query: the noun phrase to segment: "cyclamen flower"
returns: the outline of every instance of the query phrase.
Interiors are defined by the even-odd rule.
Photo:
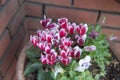
[[[66,18],[61,18],[59,19],[58,20],[59,25],[60,23],[61,28],[67,29],[67,27],[68,19]]]
[[[73,51],[74,49],[74,56],[75,58],[79,58],[82,53],[81,47],[80,49],[77,45],[76,47],[74,47]]]
[[[54,38],[55,39],[59,41],[60,39],[60,35],[61,34],[57,33],[53,36]]]
[[[53,24],[50,24],[46,27],[51,28],[58,28],[59,26],[55,23],[51,23]]]
[[[61,28],[63,29],[60,29],[59,33],[60,37],[61,38],[66,36],[67,35],[67,31],[66,33],[65,29]]]
[[[40,23],[44,26],[42,27],[47,28],[50,23],[51,23],[52,19],[50,18],[46,19],[46,16],[44,14],[44,20],[41,20]]]
[[[63,37],[61,40],[61,42],[63,45],[68,47],[72,45],[73,43],[74,42],[69,39],[71,38],[67,38]]]
[[[39,41],[39,37],[37,36],[32,36],[31,34],[30,39],[30,41],[35,47]]]
[[[59,59],[60,59],[63,65],[68,65],[71,61],[72,58],[70,57],[68,52],[63,50],[61,50],[60,53]]]
[[[51,48],[50,53],[46,53],[46,51],[43,56],[41,53],[41,58],[40,59],[43,65],[44,64],[48,64],[52,66],[53,64],[54,66],[55,61],[57,58],[57,54],[53,48],[52,50]]]
[[[68,47],[63,45],[62,43],[60,46],[59,44],[59,50],[65,50],[66,51]]]
[[[41,42],[39,42],[38,44],[37,42],[37,46],[40,50],[44,51],[45,49],[45,43]]]
[[[46,41],[49,43],[51,43],[52,37],[51,35],[46,35]]]
[[[42,30],[37,30],[37,34],[39,38],[40,37],[42,33]]]
[[[53,49],[51,49],[50,54],[47,54],[47,63],[50,65],[54,65],[55,61],[57,57],[57,52]]]
[[[49,46],[46,46],[45,48],[45,52],[49,54],[51,49]]]
[[[91,61],[91,57],[90,56],[86,56],[85,58],[80,60],[79,62],[79,66],[75,68],[75,71],[82,72],[84,72],[85,69],[88,69],[91,64],[90,61]]]
[[[67,57],[65,58],[61,57],[61,61],[63,65],[68,65],[71,61],[72,58],[71,57]]]
[[[68,32],[71,34],[73,34],[75,30],[76,26],[76,24],[75,23],[71,24],[69,23],[67,27]]]
[[[84,46],[83,45],[86,39],[87,35],[85,34],[82,36],[77,36],[77,42],[80,46]]]
[[[86,33],[88,29],[87,24],[83,24],[85,25],[81,24],[79,25],[78,25],[76,29],[78,33],[82,36],[82,35],[86,34]]]
[[[43,65],[47,64],[47,57],[46,56],[41,54],[41,56],[40,61],[41,61]]]
[[[58,40],[54,39],[52,39],[52,45],[57,46],[58,46],[59,42]]]
[[[60,51],[60,55],[64,58],[68,57],[68,53],[66,51],[62,50]]]
[[[86,46],[84,47],[85,51],[90,52],[95,51],[96,50],[96,46],[94,45],[90,45],[92,46]]]

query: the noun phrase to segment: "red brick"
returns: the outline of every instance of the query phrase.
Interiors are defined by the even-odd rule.
[[[120,15],[116,15],[112,14],[102,13],[100,17],[100,24],[104,26],[114,26],[115,27],[120,28]],[[101,23],[104,17],[106,18],[105,23],[103,24]]]
[[[30,34],[28,30],[27,33],[24,37],[23,43],[22,44],[19,48],[19,50],[17,50],[17,55],[16,56],[18,61],[19,56],[21,52],[21,51],[25,45],[27,42],[28,44],[28,42],[30,38]],[[31,35],[33,35],[32,32]],[[35,30],[34,32],[36,32]]]
[[[16,70],[16,59],[14,59],[10,66],[8,71],[5,76],[3,80],[14,80],[12,79]]]
[[[26,15],[33,16],[41,17],[42,15],[42,5],[38,4],[36,4],[27,2],[23,5],[25,6]]]
[[[12,59],[15,58],[15,54],[18,48],[18,46],[19,48],[22,43],[23,38],[24,34],[22,27],[21,30],[20,28],[17,34],[17,36],[15,36],[15,39],[14,37],[9,48],[5,56],[1,61],[0,66],[0,70],[2,74],[2,75],[6,75],[5,74],[10,64]],[[19,35],[19,36],[18,37],[18,35]]]
[[[109,11],[116,12],[120,12],[120,4],[114,0],[100,0],[100,10]]]
[[[28,29],[42,29],[42,27],[40,23],[40,19],[36,18],[33,18],[29,17],[25,19],[24,24],[25,28]]]
[[[10,39],[9,32],[6,30],[3,35],[2,37],[1,35],[0,42],[0,59],[1,59],[7,48],[11,40]]]
[[[17,80],[16,75],[14,75],[13,80]]]
[[[74,6],[79,8],[92,9],[99,9],[100,1],[101,0],[74,0]]]
[[[56,5],[69,6],[70,4],[70,0],[25,0],[28,1],[37,2],[41,3],[52,4]]]
[[[0,80],[3,80],[2,74],[0,72]]]
[[[18,1],[16,0],[9,0],[9,2],[7,2],[7,3],[3,8],[2,6],[2,10],[0,12],[0,36],[1,34],[8,24],[9,22],[12,18],[17,10],[19,5],[18,6]]]
[[[0,5],[4,5],[7,1],[8,0],[0,0]]]
[[[24,1],[25,0],[19,0],[20,5],[22,5]]]
[[[119,10],[120,6],[119,3],[118,3],[114,0],[75,0],[74,5],[75,7],[89,9],[100,10],[109,11],[116,12],[120,12],[120,8]]]
[[[24,7],[21,7],[14,18],[8,26],[9,29],[11,33],[12,38],[18,28],[19,26],[20,28],[20,25],[23,20],[25,16],[25,14]]]
[[[65,8],[61,8],[57,7],[46,6],[46,13],[47,17],[54,18],[55,19],[63,17],[67,17],[70,21],[75,22],[82,23],[80,22],[85,23],[96,23],[96,21],[98,14],[97,12],[93,12],[87,11],[77,10]]]
[[[103,28],[103,32],[102,30],[103,34],[106,34],[108,38],[110,38],[112,34],[113,35],[117,37],[120,38],[120,30],[109,29],[107,28]]]

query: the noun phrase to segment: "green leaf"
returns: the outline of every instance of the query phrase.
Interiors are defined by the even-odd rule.
[[[99,67],[103,70],[105,70],[105,65],[103,61],[100,61],[98,65],[99,65]]]
[[[40,52],[38,48],[31,47],[31,48],[26,50],[26,54],[27,56],[30,60],[34,58],[39,58],[40,54],[37,54]]]
[[[110,61],[109,60],[105,60],[105,62],[108,66],[110,63]]]
[[[45,73],[41,68],[38,72],[38,78],[37,76],[38,80],[45,80],[45,77],[47,77],[45,74]]]
[[[52,76],[51,72],[46,72],[45,75],[46,77],[47,75],[46,80],[54,80],[53,76]]]
[[[97,74],[95,77],[95,80],[99,80],[100,76],[100,75]]]
[[[40,69],[38,73],[38,80],[54,80],[54,79],[51,74],[51,72],[46,72],[41,69]]]
[[[74,77],[74,72],[75,71],[71,70],[69,72],[70,77],[73,79]]]
[[[42,64],[38,63],[34,63],[32,64],[27,66],[25,70],[24,75],[26,76],[36,71],[41,68],[42,68]]]
[[[65,76],[62,76],[60,80],[66,80],[70,80],[66,78],[68,77]]]
[[[74,76],[76,77],[72,80],[80,80],[78,76]]]
[[[96,32],[100,32],[101,30],[101,26],[99,25],[97,25],[95,29]]]

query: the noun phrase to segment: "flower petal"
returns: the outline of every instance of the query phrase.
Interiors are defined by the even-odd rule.
[[[65,30],[66,29],[61,28],[63,29],[60,29],[59,34],[61,38],[66,36],[67,34]]]
[[[94,45],[90,45],[92,46],[86,46],[84,47],[85,51],[90,52],[95,51],[96,50],[96,46]]]

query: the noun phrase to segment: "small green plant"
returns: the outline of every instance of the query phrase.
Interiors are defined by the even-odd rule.
[[[37,31],[37,35],[30,36],[30,41],[33,45],[31,48],[26,50],[26,54],[28,59],[28,63],[25,70],[24,75],[26,76],[30,75],[28,74],[36,73],[36,75],[35,77],[39,80],[99,80],[101,76],[105,76],[106,72],[105,70],[105,66],[109,64],[111,62],[109,60],[111,56],[108,49],[109,45],[106,39],[106,36],[102,34],[102,30],[100,25],[90,25],[84,24],[82,23],[78,25],[75,23],[70,23],[67,18],[64,18],[58,19],[58,23],[51,23],[51,18],[46,19],[46,16],[45,19],[40,21],[40,22],[43,26],[46,29],[44,30],[39,30]]]

